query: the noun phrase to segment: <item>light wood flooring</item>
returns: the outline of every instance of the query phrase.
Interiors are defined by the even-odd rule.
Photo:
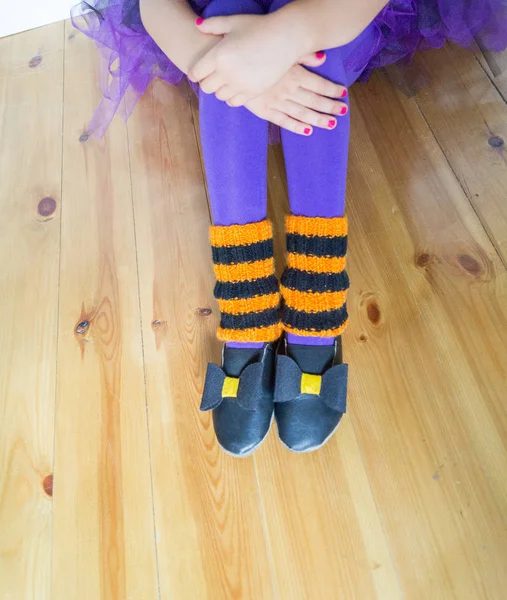
[[[100,96],[96,83],[98,56],[92,43],[63,22],[0,40],[0,600],[246,600],[504,600],[507,594],[507,74],[493,76],[507,60],[450,47],[421,55],[402,80],[393,68],[352,89],[353,122],[348,193],[351,324],[344,337],[346,361],[350,364],[349,412],[332,441],[318,453],[298,457],[283,449],[273,428],[264,446],[251,459],[235,460],[218,450],[209,415],[197,411],[206,363],[219,360],[220,344],[214,337],[218,314],[212,291],[214,282],[207,235],[210,220],[198,141],[196,103],[186,87],[153,84],[126,126],[117,118],[101,142],[82,134]],[[269,193],[281,264],[283,215],[287,205],[282,153],[270,149]]]

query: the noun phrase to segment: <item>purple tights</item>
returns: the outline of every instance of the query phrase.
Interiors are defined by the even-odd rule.
[[[215,225],[245,224],[265,219],[267,215],[267,166],[268,124],[243,107],[232,108],[214,96],[200,92],[200,113],[201,139],[213,221]],[[350,115],[336,117],[338,122],[334,130],[323,130],[315,127],[311,136],[304,137],[282,129],[282,142],[287,174],[290,209],[293,214],[311,217],[339,217],[344,215],[350,122]],[[365,44],[365,37],[373,35],[369,26],[356,40],[343,47],[326,50],[327,59],[321,67],[310,69],[328,79],[348,87],[359,77],[360,73],[346,73],[343,60],[355,49],[356,44]],[[212,0],[202,13],[205,18],[238,14],[264,14],[265,10],[260,0]],[[312,345],[334,344],[334,338],[297,336],[288,334],[289,343]],[[275,0],[270,4],[269,12],[279,9],[292,0]],[[228,342],[228,347],[262,347],[263,344]]]

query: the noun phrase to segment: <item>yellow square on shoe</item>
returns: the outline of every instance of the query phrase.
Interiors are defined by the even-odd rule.
[[[319,375],[315,375],[306,373],[302,373],[301,382],[301,394],[319,395],[321,390],[322,377]]]
[[[239,386],[239,378],[230,377],[226,377],[223,383],[222,392],[222,398],[236,398]]]

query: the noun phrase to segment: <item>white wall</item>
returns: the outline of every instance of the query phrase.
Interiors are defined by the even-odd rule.
[[[0,0],[0,37],[2,37],[51,23],[60,20],[69,18],[70,10],[71,6],[79,3],[79,0]]]

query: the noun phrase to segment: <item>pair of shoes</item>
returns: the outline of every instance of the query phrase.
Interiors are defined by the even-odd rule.
[[[225,452],[236,457],[249,457],[261,444],[268,434],[274,415],[277,422],[279,436],[282,442],[289,450],[300,453],[313,451],[321,447],[331,438],[346,410],[347,378],[347,365],[342,364],[341,337],[337,337],[333,346],[312,346],[288,344],[283,337],[279,343],[266,343],[262,349],[232,348],[224,346],[222,354],[222,368],[214,364],[208,364],[201,406],[202,411],[212,410],[215,431],[219,444]]]

